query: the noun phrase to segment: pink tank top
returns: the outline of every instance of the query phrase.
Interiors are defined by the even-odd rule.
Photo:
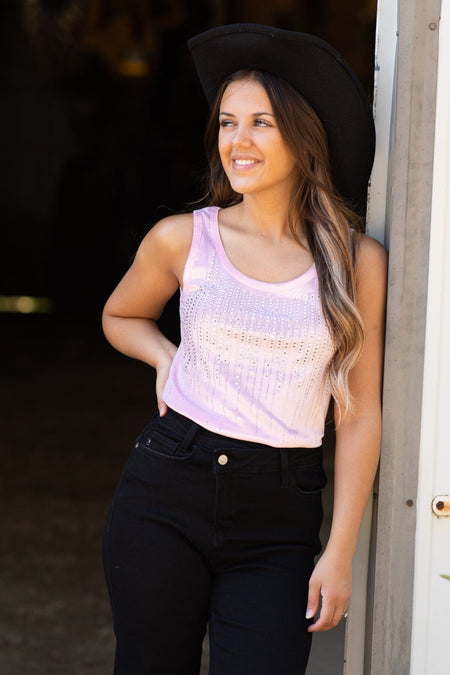
[[[281,447],[316,447],[321,444],[330,396],[327,368],[334,351],[333,341],[322,313],[315,264],[298,278],[282,283],[263,282],[244,275],[229,261],[220,238],[217,207],[208,207],[194,212],[194,227],[192,245],[186,262],[180,299],[181,340],[162,396],[168,406],[210,430],[231,437]]]

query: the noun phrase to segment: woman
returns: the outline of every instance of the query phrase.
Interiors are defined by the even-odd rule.
[[[239,24],[212,29],[189,42],[205,93],[213,107],[207,133],[210,183],[207,208],[161,220],[144,238],[132,266],[106,304],[103,318],[105,335],[117,349],[156,368],[158,412],[138,438],[113,501],[105,532],[105,569],[111,598],[117,642],[115,673],[143,675],[149,673],[198,674],[203,636],[209,621],[211,675],[291,675],[305,672],[312,633],[334,627],[347,612],[351,591],[351,568],[357,535],[378,462],[380,437],[380,403],[386,263],[382,245],[356,231],[357,218],[347,205],[365,189],[373,160],[373,122],[361,88],[351,70],[331,47],[311,36],[254,25]],[[316,567],[313,558],[320,551],[321,490],[325,482],[320,448],[330,396],[334,398],[336,427],[335,500],[330,539]],[[179,349],[160,333],[156,322],[169,298],[179,289],[182,339]]]

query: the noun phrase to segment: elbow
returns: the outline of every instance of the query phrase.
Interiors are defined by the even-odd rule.
[[[108,300],[105,305],[102,312],[101,319],[101,323],[103,332],[108,341],[111,342],[112,333],[113,329],[114,317],[110,309],[109,300]]]
[[[341,436],[346,438],[357,437],[369,441],[376,446],[379,446],[381,442],[382,422],[381,415],[381,410],[377,409],[367,413],[353,416],[351,420],[344,420],[342,424],[336,428],[336,432],[337,436]]]

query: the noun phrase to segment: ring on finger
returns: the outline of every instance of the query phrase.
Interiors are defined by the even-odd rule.
[[[347,619],[349,615],[348,611],[346,611],[346,613],[345,611],[343,615],[342,615],[344,619]]]

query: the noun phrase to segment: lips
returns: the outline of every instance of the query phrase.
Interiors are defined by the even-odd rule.
[[[248,168],[255,165],[259,163],[259,160],[255,159],[256,158],[242,157],[234,157],[232,158],[233,166],[238,169],[244,168]]]

